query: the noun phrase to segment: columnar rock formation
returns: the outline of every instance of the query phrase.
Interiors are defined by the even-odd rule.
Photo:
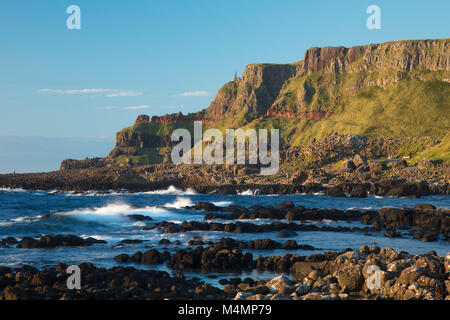
[[[139,123],[148,123],[149,121],[149,116],[144,114],[142,114],[138,116],[135,122],[136,124]]]
[[[329,109],[339,103],[341,98],[356,93],[361,89],[376,86],[383,88],[410,76],[422,80],[423,75],[414,71],[424,71],[442,72],[435,75],[440,81],[448,82],[450,67],[450,39],[429,40],[398,41],[347,48],[339,47],[309,48],[306,52],[302,61],[291,64],[251,64],[246,67],[241,80],[235,80],[227,83],[221,88],[205,113],[206,117],[214,120],[241,119],[248,122],[258,118],[269,118],[280,117],[316,120],[327,118],[332,114]],[[348,81],[345,77],[335,76],[338,74],[361,74],[354,80]]]

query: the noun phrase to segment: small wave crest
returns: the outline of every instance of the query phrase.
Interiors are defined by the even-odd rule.
[[[142,194],[151,194],[170,195],[195,195],[197,194],[196,191],[190,188],[183,190],[179,189],[172,185],[166,189],[151,191],[145,192]]]
[[[96,207],[80,209],[64,212],[59,212],[54,215],[69,217],[86,221],[105,223],[120,223],[129,221],[128,215],[140,215],[147,216],[151,218],[165,218],[173,216],[173,212],[170,211],[161,207],[148,206],[140,208],[126,203],[113,202],[101,207]]]
[[[247,189],[249,190],[241,191],[242,192],[237,191],[237,194],[240,195],[257,195],[261,192],[260,191],[259,189],[251,190],[253,189]]]
[[[178,209],[183,208],[189,206],[193,206],[194,204],[191,199],[184,197],[177,196],[175,201],[171,203],[166,203],[164,206],[164,207],[169,208],[174,208]]]

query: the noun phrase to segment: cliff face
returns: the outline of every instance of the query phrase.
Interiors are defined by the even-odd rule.
[[[430,136],[441,138],[447,133],[450,127],[450,39],[437,39],[388,42],[348,48],[338,47],[311,48],[307,50],[302,61],[291,64],[251,64],[246,67],[241,79],[237,78],[223,86],[207,109],[186,115],[180,113],[150,118],[141,114],[136,124],[117,133],[117,142],[108,159],[131,164],[162,161],[173,144],[170,140],[170,135],[176,128],[185,128],[193,132],[193,121],[201,121],[205,124],[232,127],[252,126],[262,128],[280,128],[281,142],[291,146],[307,144],[314,138],[321,139],[333,133],[393,137]],[[62,170],[71,168],[101,166],[102,162],[67,161],[61,166]]]
[[[273,103],[286,80],[295,75],[296,67],[292,65],[254,64],[246,67],[241,79],[227,83],[220,89],[211,105],[206,109],[206,118],[218,121],[231,118],[243,118],[250,120],[263,115]]]
[[[116,147],[127,147],[150,148],[165,147],[171,145],[171,141],[170,136],[166,135],[162,136],[144,133],[134,132],[125,132],[121,131],[116,134]]]
[[[107,161],[103,158],[87,158],[83,160],[79,160],[67,159],[63,160],[60,166],[60,170],[63,171],[79,169],[96,168],[101,168],[106,166],[107,165]]]
[[[352,48],[338,47],[311,48],[306,51],[304,58],[303,63],[297,72],[297,76],[301,76],[318,72],[325,73],[330,73],[377,72],[389,69],[405,72],[410,72],[414,70],[430,70],[428,71],[450,70],[450,44],[449,39],[438,39],[434,40],[426,40],[400,41],[351,47]]]
[[[207,117],[216,121],[232,119],[240,125],[244,124],[258,118],[268,118],[280,116],[288,118],[319,120],[327,117],[334,112],[333,108],[340,104],[344,98],[358,93],[361,89],[373,87],[385,88],[405,78],[412,78],[420,80],[431,80],[423,78],[430,72],[435,72],[433,80],[450,82],[450,39],[427,40],[398,41],[347,48],[343,47],[310,48],[306,52],[303,60],[295,64],[278,65],[268,64],[256,64],[247,66],[240,80],[227,83],[219,91],[206,112]]]

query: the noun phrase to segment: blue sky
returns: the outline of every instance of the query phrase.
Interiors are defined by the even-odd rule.
[[[131,1],[107,0],[1,0],[0,8],[0,140],[5,136],[46,137],[56,140],[71,138],[90,140],[103,146],[98,148],[100,157],[112,146],[115,132],[132,124],[139,113],[158,115],[181,111],[185,113],[206,108],[224,83],[233,79],[234,72],[242,73],[246,64],[260,62],[286,63],[301,60],[307,48],[315,46],[348,46],[406,39],[441,38],[449,37],[449,24],[450,0],[412,1],[371,0],[321,1],[286,0],[274,1],[258,0],[196,1],[192,0],[166,1],[135,0]],[[371,3],[381,7],[381,30],[370,30],[366,28],[367,8]],[[68,30],[66,8],[73,3],[81,8],[81,30]],[[14,150],[10,149],[9,161],[0,154],[0,172],[7,172],[14,164]],[[76,144],[78,155],[83,156],[82,145]],[[57,167],[53,161],[41,169]],[[58,159],[66,157],[61,149]]]

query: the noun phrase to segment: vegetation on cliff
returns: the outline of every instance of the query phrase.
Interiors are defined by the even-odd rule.
[[[249,64],[240,78],[236,78],[223,86],[207,109],[193,115],[209,121],[204,127],[213,127],[221,129],[242,127],[253,128],[280,129],[281,142],[284,147],[292,148],[309,144],[312,140],[325,138],[333,133],[344,134],[354,134],[371,137],[411,138],[428,136],[434,139],[443,139],[450,130],[450,39],[420,40],[398,41],[347,48],[341,47],[309,48],[301,61],[289,64]],[[118,144],[111,154],[118,162],[143,164],[163,161],[168,147],[168,137],[176,128],[185,128],[192,132],[193,123],[150,122],[136,124],[117,133]],[[401,146],[398,156],[448,157],[448,137],[441,144],[430,149],[425,145],[410,144]]]

